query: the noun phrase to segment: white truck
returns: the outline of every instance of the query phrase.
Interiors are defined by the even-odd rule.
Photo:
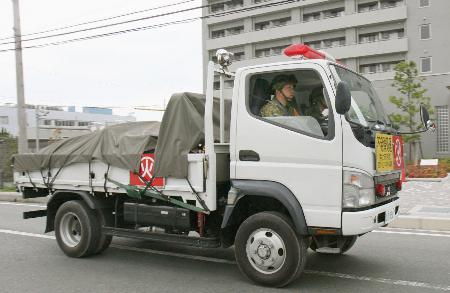
[[[164,145],[157,144],[154,156],[146,150],[138,164],[140,173],[136,175],[111,155],[92,155],[85,162],[75,140],[67,146],[73,148],[77,156],[56,155],[58,147],[46,147],[54,150],[34,155],[16,155],[15,160],[15,183],[25,198],[49,196],[46,209],[24,213],[24,218],[47,216],[46,232],[55,231],[57,242],[64,253],[71,257],[84,257],[100,253],[108,247],[113,236],[136,238],[209,248],[234,246],[236,261],[243,274],[256,283],[267,286],[283,287],[294,280],[304,270],[308,247],[318,253],[344,253],[352,247],[359,236],[386,225],[399,215],[399,198],[397,193],[401,188],[401,172],[394,167],[399,152],[392,145],[396,132],[392,127],[369,80],[319,52],[304,45],[294,45],[285,50],[286,55],[301,57],[283,62],[239,68],[235,73],[229,72],[230,54],[221,49],[217,55],[219,64],[209,63],[206,96],[203,108],[195,106],[204,122],[197,134],[201,145],[191,148],[178,159],[169,162],[169,168],[180,160],[186,160],[185,178],[167,173],[162,176],[154,175],[153,163],[171,156],[158,156],[158,146],[160,153],[180,143],[176,135]],[[296,79],[295,98],[292,102],[299,115],[261,116],[261,108],[275,100],[272,81],[281,73]],[[221,86],[225,77],[234,77],[234,86],[231,100],[226,100],[221,87],[219,102],[214,105],[214,76],[219,74]],[[199,124],[187,119],[178,124],[182,129],[176,133],[189,138],[193,137],[182,133]],[[104,140],[102,148],[114,143],[126,153],[127,143],[122,144],[117,140]],[[422,108],[423,120],[430,126],[426,110]],[[184,104],[180,103],[174,113],[176,118]],[[163,118],[161,128],[171,120],[169,116]],[[49,162],[64,161],[56,167]],[[85,141],[96,140],[95,135]],[[174,125],[167,129],[169,134]]]

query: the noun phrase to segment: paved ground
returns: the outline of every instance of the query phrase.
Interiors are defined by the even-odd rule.
[[[400,196],[402,203],[400,210],[400,213],[406,215],[410,215],[417,211],[417,206],[425,206],[446,207],[450,208],[450,174],[441,182],[412,181],[404,183],[404,189],[401,191]]]
[[[162,246],[149,242],[119,239],[114,239],[113,246],[100,256],[83,259],[74,259],[66,257],[59,249],[51,234],[41,235],[44,228],[44,218],[23,221],[19,218],[23,211],[36,209],[36,207],[14,203],[0,202],[0,242],[2,246],[0,253],[0,292],[97,292],[280,292],[280,290],[259,287],[251,283],[241,275],[235,263],[232,249],[220,250],[190,249],[174,246]],[[306,269],[302,276],[283,291],[292,292],[450,292],[450,267],[448,257],[450,253],[450,232],[416,231],[396,229],[381,229],[359,238],[354,247],[345,255],[340,256],[320,255],[309,251]]]

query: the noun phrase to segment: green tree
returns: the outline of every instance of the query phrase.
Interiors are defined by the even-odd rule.
[[[426,79],[418,75],[418,70],[415,62],[411,61],[402,61],[395,66],[395,74],[392,86],[396,88],[403,96],[390,96],[389,100],[399,109],[401,113],[394,113],[389,115],[390,120],[395,128],[412,132],[423,129],[423,126],[418,118],[421,104],[426,107],[430,114],[433,114],[433,110],[430,103],[431,98],[425,95],[427,89],[424,89],[421,83]],[[413,162],[413,151],[420,143],[420,134],[403,135],[404,142],[409,144],[409,162]]]
[[[3,128],[0,131],[0,169],[3,169],[3,181],[13,181],[13,170],[11,166],[12,164],[12,156],[17,153],[18,147],[17,143],[17,139],[13,137]]]

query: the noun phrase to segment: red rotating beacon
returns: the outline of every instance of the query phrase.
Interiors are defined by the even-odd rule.
[[[322,59],[331,61],[336,62],[338,62],[334,57],[322,51],[316,50],[306,45],[302,44],[294,44],[284,49],[284,54],[289,57],[296,57],[300,56],[309,59]]]

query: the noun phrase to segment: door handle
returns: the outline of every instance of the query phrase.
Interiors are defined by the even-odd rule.
[[[252,150],[240,150],[239,153],[239,160],[242,161],[260,161],[260,159],[259,154]]]

